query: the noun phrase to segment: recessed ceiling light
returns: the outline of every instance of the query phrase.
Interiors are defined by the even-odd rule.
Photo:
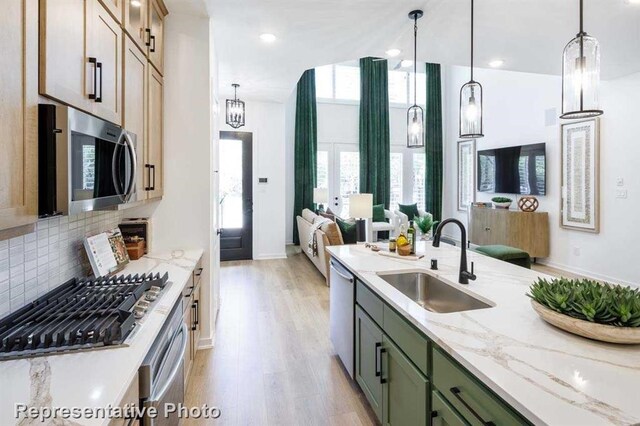
[[[141,4],[140,0],[130,0],[130,5],[134,7],[138,8],[142,5]]]
[[[273,34],[269,33],[265,33],[260,35],[260,39],[265,42],[270,43],[274,42],[276,40],[276,36]]]
[[[401,63],[401,67],[405,68],[410,67],[413,65],[413,61],[411,60],[402,60]]]
[[[400,49],[394,48],[392,49],[390,49],[385,52],[387,56],[391,57],[395,57],[399,55],[402,51]]]
[[[489,62],[489,66],[492,68],[498,68],[504,65],[504,60],[500,59],[496,59]]]
[[[640,6],[640,0],[627,0],[627,3],[632,4],[639,4]]]

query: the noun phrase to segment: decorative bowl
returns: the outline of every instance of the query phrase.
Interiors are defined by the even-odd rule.
[[[542,305],[534,300],[531,300],[532,307],[541,318],[554,326],[570,333],[591,339],[609,343],[626,344],[640,344],[640,327],[620,327],[595,323],[571,317],[557,312]]]
[[[512,201],[508,202],[493,202],[494,207],[496,208],[505,209],[509,209],[512,203]]]

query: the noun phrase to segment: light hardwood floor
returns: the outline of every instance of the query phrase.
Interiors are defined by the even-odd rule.
[[[302,253],[290,253],[289,258],[280,260],[224,262],[221,269],[221,305],[217,326],[215,349],[198,351],[186,397],[186,406],[200,406],[204,403],[221,408],[222,416],[216,421],[192,420],[186,424],[253,425],[374,425],[374,416],[357,385],[350,380],[335,355],[329,337],[329,290],[322,276]]]

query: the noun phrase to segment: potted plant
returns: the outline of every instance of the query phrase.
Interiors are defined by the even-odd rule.
[[[633,344],[640,343],[640,289],[611,284],[602,284],[598,282],[586,279],[573,280],[564,278],[558,278],[550,281],[540,278],[531,287],[527,296],[531,298],[534,310],[546,321],[555,326],[564,330],[584,337],[607,342]]]
[[[416,216],[413,221],[420,230],[422,234],[422,239],[425,240],[428,238],[428,232],[432,229],[433,225],[433,219],[432,214],[428,213],[423,216]]]
[[[509,208],[513,201],[511,198],[505,197],[493,197],[492,200],[494,207],[497,208],[509,209]]]

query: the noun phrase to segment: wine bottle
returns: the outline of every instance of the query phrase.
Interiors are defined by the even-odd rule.
[[[409,226],[407,230],[407,238],[411,246],[411,254],[415,254],[416,243],[415,232],[413,221],[409,221]]]

